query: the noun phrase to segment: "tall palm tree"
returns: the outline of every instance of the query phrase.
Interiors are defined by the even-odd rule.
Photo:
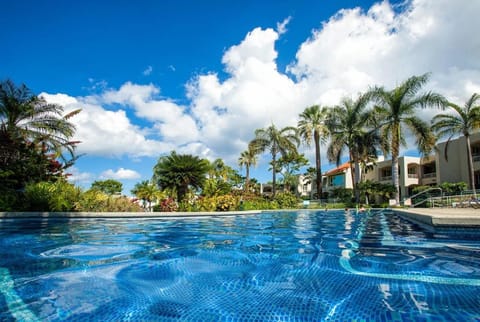
[[[173,150],[170,155],[160,157],[157,163],[154,167],[154,180],[161,189],[174,189],[176,192],[178,201],[182,201],[190,188],[198,189],[202,187],[206,179],[206,175],[209,169],[209,162],[196,156],[188,155],[182,155],[178,154]]]
[[[240,155],[238,162],[239,166],[241,167],[245,166],[246,171],[246,175],[245,184],[244,190],[247,191],[249,190],[250,176],[250,167],[252,166],[256,166],[258,159],[257,155],[251,145],[249,145],[247,150],[243,151]]]
[[[428,123],[417,117],[415,113],[418,108],[435,107],[443,108],[446,104],[444,97],[433,92],[419,93],[422,88],[428,81],[429,74],[425,74],[420,76],[412,76],[398,86],[391,90],[387,90],[382,87],[374,87],[370,92],[376,103],[375,114],[379,121],[379,127],[383,138],[388,139],[391,143],[392,169],[392,180],[396,190],[395,197],[396,203],[398,206],[400,201],[398,159],[400,150],[400,144],[405,145],[405,130],[408,129],[415,136],[417,146],[420,152],[427,153],[432,149],[435,143],[435,138]]]
[[[44,99],[35,95],[23,84],[18,87],[10,79],[0,83],[0,131],[11,139],[36,144],[44,153],[51,152],[60,155],[63,148],[72,154],[77,142],[70,141],[74,134],[75,130],[75,126],[69,122],[69,119],[80,112],[80,108],[63,116],[63,107],[59,105],[47,103]]]
[[[450,114],[438,114],[432,119],[433,129],[439,137],[449,136],[445,148],[445,157],[448,161],[447,153],[448,145],[453,136],[460,134],[464,136],[466,140],[467,161],[467,165],[469,173],[469,188],[472,189],[476,198],[475,188],[473,162],[471,150],[470,136],[474,130],[480,129],[480,94],[474,93],[467,101],[463,107],[457,105],[453,103],[448,103],[448,106],[456,113]]]
[[[330,112],[326,123],[329,129],[331,142],[327,150],[327,156],[330,161],[335,161],[338,166],[341,162],[341,158],[345,151],[348,151],[349,160],[353,185],[357,204],[359,201],[359,193],[357,185],[360,181],[360,163],[366,159],[377,156],[376,148],[379,144],[378,136],[375,130],[370,127],[372,116],[371,112],[367,110],[367,108],[370,98],[368,94],[362,94],[354,101],[348,98],[343,99],[340,105],[334,107]]]
[[[278,130],[274,124],[273,124],[266,128],[257,129],[255,132],[255,137],[250,143],[255,153],[269,150],[272,157],[271,166],[272,164],[272,193],[274,197],[276,193],[276,172],[278,171],[277,158],[277,154],[285,155],[290,152],[297,153],[297,147],[299,144],[299,140],[296,132],[297,132],[295,127],[286,127]]]
[[[328,109],[324,107],[321,109],[319,105],[314,105],[306,108],[299,116],[300,118],[297,125],[299,135],[307,145],[310,145],[313,139],[315,147],[316,183],[316,189],[318,198],[322,198],[322,181],[321,158],[320,144],[325,142],[326,137],[328,134],[328,129],[325,123],[328,113]]]

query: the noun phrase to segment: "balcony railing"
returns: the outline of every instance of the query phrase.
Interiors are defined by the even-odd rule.
[[[480,160],[480,154],[474,154],[476,155],[472,155],[473,162],[479,162]]]
[[[409,172],[408,177],[408,178],[412,178],[415,179],[419,178],[419,175],[417,174],[410,174]]]
[[[379,178],[381,179],[379,180],[383,181],[387,181],[392,180],[392,176],[384,176]]]
[[[422,178],[432,178],[436,177],[436,173],[435,172],[433,173],[427,173],[422,175]]]

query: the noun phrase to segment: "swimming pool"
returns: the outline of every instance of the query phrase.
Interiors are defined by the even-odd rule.
[[[296,321],[478,321],[480,317],[480,243],[478,235],[431,233],[392,214],[302,210],[297,212],[268,212],[257,215],[155,219],[0,220],[0,320],[97,321]]]

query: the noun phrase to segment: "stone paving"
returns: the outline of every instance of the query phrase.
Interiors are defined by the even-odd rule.
[[[410,208],[406,209],[394,209],[395,212],[408,219],[411,219],[434,227],[441,226],[473,228],[478,227],[480,228],[480,209],[468,208]]]

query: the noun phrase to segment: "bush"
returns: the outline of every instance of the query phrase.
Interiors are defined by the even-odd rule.
[[[173,198],[169,197],[164,199],[159,203],[160,204],[154,206],[153,209],[154,212],[173,212],[178,211],[179,207],[175,200]]]
[[[298,197],[293,194],[289,192],[283,192],[276,194],[276,195],[272,201],[277,203],[279,208],[282,209],[287,209],[298,208],[300,200]]]
[[[75,210],[75,203],[79,198],[81,194],[81,190],[73,185],[63,180],[61,180],[54,182],[41,182],[27,185],[25,189],[25,198],[27,210],[34,211],[51,211],[58,212]]]
[[[79,211],[88,212],[139,212],[144,211],[142,207],[126,197],[122,197],[110,196],[105,193],[100,191],[96,189],[91,189],[83,193],[82,193],[79,199],[75,204],[75,210]]]
[[[219,211],[228,211],[237,209],[237,205],[238,203],[237,198],[230,194],[219,196],[216,199],[216,210]]]

